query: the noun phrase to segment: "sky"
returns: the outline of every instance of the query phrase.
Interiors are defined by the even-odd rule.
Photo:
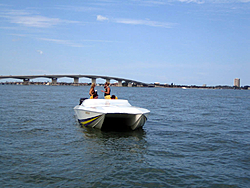
[[[224,85],[233,85],[234,78],[240,78],[242,86],[250,84],[250,0],[121,0],[53,0],[47,1],[37,0],[33,1],[27,0],[0,0],[0,75],[32,75],[55,74],[77,74],[110,76],[130,79],[148,83],[159,82],[163,84],[190,85],[201,85],[205,84],[209,86]]]

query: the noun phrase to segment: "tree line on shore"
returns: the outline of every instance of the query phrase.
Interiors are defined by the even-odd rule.
[[[202,85],[204,86],[190,85],[176,85],[172,83],[170,84],[161,84],[157,83],[145,85],[139,85],[135,83],[134,83],[129,86],[134,87],[154,87],[169,88],[173,88],[192,89],[237,89],[250,90],[250,86],[247,86],[249,85],[238,87],[234,86],[222,85],[214,86],[210,86]],[[61,82],[57,82],[55,85],[75,86],[89,86],[92,84],[90,83],[75,83]],[[29,82],[28,86],[29,85],[53,85],[51,82]],[[1,82],[1,85],[24,85],[24,83],[22,82]],[[123,87],[128,87],[128,83],[124,82],[122,84]],[[111,86],[118,86],[118,83],[111,83]],[[96,85],[102,86],[105,84],[98,84]]]

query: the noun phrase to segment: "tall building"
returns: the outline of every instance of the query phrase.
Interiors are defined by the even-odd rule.
[[[236,87],[240,87],[240,79],[239,78],[235,78],[234,81],[234,86]]]

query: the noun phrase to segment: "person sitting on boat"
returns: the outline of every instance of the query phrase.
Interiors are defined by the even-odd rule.
[[[111,90],[109,86],[111,84],[108,82],[106,82],[104,86],[105,91],[103,90],[100,91],[103,92],[104,92],[104,98],[107,99],[111,99],[110,92],[111,94]]]
[[[111,99],[118,99],[118,97],[114,95],[113,96],[112,94]]]
[[[96,84],[94,83],[92,83],[89,93],[90,97],[90,99],[93,99],[95,94],[97,93],[95,90],[95,88]],[[98,96],[98,95],[97,94],[97,96]]]

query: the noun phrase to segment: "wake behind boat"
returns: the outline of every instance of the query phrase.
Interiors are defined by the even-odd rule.
[[[150,112],[149,110],[142,108],[132,106],[127,100],[119,99],[85,99],[83,102],[76,106],[74,108],[78,121],[83,126],[96,128],[104,130],[120,130],[127,129],[134,130],[143,126],[145,123]]]

